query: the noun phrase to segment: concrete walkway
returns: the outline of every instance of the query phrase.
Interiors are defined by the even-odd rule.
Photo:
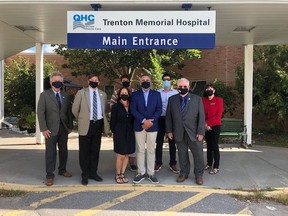
[[[207,188],[234,189],[246,189],[288,188],[288,148],[267,147],[254,145],[252,148],[246,149],[234,147],[229,147],[229,145],[222,145],[221,151],[220,172],[216,175],[211,175],[206,171],[204,175],[204,185],[200,187]],[[45,145],[35,145],[35,138],[6,129],[0,130],[0,184],[3,185],[24,185],[46,187],[43,183],[45,176],[45,168],[44,159]],[[90,180],[88,186],[92,185],[104,185],[116,186],[114,179],[115,169],[115,156],[113,150],[113,143],[111,138],[103,137],[99,165],[99,175],[103,177],[104,181],[100,183]],[[67,168],[74,176],[70,178],[66,178],[56,175],[54,186],[81,186],[80,170],[78,160],[78,133],[71,133],[69,136],[69,155]],[[192,186],[199,187],[195,184],[192,171],[187,180],[180,184],[176,182],[177,174],[173,174],[168,168],[169,156],[168,148],[165,144],[163,155],[163,164],[162,168],[156,175],[160,182],[159,186],[182,186]],[[135,172],[127,171],[127,176],[131,182],[126,186],[135,186],[132,182]],[[151,185],[148,180],[143,180],[140,185]],[[193,160],[189,154],[191,163]],[[193,170],[193,163],[191,166]]]

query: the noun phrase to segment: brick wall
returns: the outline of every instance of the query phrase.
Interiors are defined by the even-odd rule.
[[[244,50],[242,46],[219,46],[212,50],[203,50],[202,54],[200,59],[195,59],[188,61],[184,61],[185,66],[182,70],[181,74],[188,79],[193,81],[200,80],[204,80],[208,82],[212,82],[216,79],[222,81],[228,85],[234,85],[235,81],[235,69],[238,64],[243,64],[244,58]]]

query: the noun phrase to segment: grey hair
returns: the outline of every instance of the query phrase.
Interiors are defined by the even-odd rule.
[[[57,71],[53,72],[50,76],[50,82],[54,76],[60,76],[62,78],[62,82],[64,78],[62,74],[63,73],[58,72],[60,71]]]
[[[178,87],[179,82],[184,81],[185,81],[189,84],[187,85],[190,86],[190,81],[188,79],[184,78],[180,78],[179,80],[178,78],[177,85]]]

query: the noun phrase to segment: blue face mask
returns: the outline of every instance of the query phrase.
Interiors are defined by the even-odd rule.
[[[171,86],[171,82],[167,80],[164,80],[163,83],[164,89],[166,87],[170,87]]]
[[[61,88],[63,85],[63,83],[59,81],[54,81],[56,82],[52,82],[52,86],[56,88]]]

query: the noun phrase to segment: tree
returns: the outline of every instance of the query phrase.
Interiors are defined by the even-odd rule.
[[[232,86],[228,86],[223,83],[223,82],[216,79],[212,84],[215,86],[218,95],[223,98],[224,104],[224,114],[228,112],[231,116],[235,110],[237,103],[237,95],[234,88]]]
[[[35,65],[30,63],[28,58],[22,57],[21,56],[13,60],[8,64],[4,65],[5,74],[4,87],[5,85],[4,94],[5,113],[9,115],[27,115],[34,111],[35,111],[35,77],[36,70]],[[55,70],[55,65],[44,60],[44,74],[46,77],[50,73]]]
[[[140,52],[137,50],[120,50],[90,49],[67,49],[66,45],[57,45],[51,45],[56,48],[54,50],[57,54],[62,55],[68,62],[62,67],[71,69],[71,74],[76,77],[80,75],[88,75],[92,73],[99,75],[104,75],[112,81],[124,74],[130,74],[132,77],[136,69],[142,66],[149,65],[149,50],[143,50]]]
[[[153,49],[150,54],[150,59],[152,66],[153,67],[148,69],[144,68],[142,69],[147,72],[151,76],[153,81],[152,86],[153,89],[159,89],[163,87],[162,84],[162,76],[164,72],[164,71],[169,72],[170,75],[175,79],[181,78],[181,74],[175,72],[171,70],[171,66],[177,66],[178,69],[181,69],[186,65],[182,64],[183,60],[195,58],[200,58],[201,56],[201,51],[192,49],[186,50],[168,50],[164,52],[163,51],[163,50],[158,51],[160,50]]]
[[[275,119],[274,125],[271,127],[275,129],[280,126],[281,131],[288,132],[287,126],[288,126],[287,118],[288,110],[288,45],[279,46],[255,46],[254,51],[254,72],[253,76],[254,81],[253,86],[253,103],[255,111],[262,114],[269,119]],[[237,74],[238,74],[237,82],[236,83],[239,89],[244,88],[240,86],[244,84],[243,68],[240,68]]]
[[[51,45],[56,48],[54,51],[58,54],[63,56],[68,62],[62,66],[65,68],[71,68],[73,76],[86,75],[91,74],[91,71],[97,75],[103,75],[108,78],[112,82],[117,78],[124,74],[130,74],[133,79],[136,69],[148,68],[148,69],[156,67],[151,60],[151,56],[155,55],[156,52],[151,50],[145,50],[129,49],[130,50],[121,49],[67,49],[66,45]],[[166,68],[172,66],[176,66],[180,69],[184,67],[182,61],[186,59],[199,58],[201,52],[198,50],[177,50],[171,49],[169,50],[157,50],[157,56],[158,55],[161,59],[161,67]]]

